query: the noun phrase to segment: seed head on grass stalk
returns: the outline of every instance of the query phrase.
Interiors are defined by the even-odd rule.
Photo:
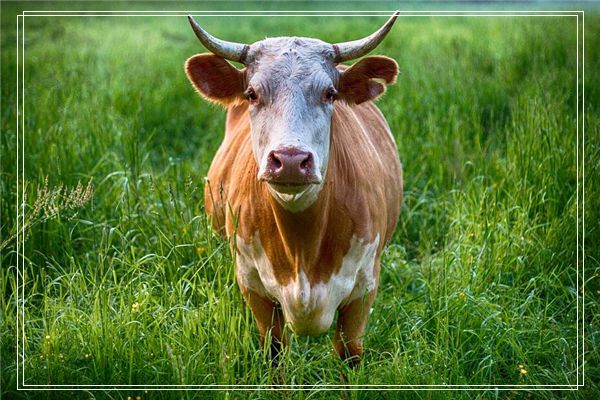
[[[16,218],[20,221],[22,216],[24,221],[21,226],[14,225],[10,236],[0,244],[0,250],[4,249],[16,239],[17,235],[17,229],[21,232],[24,241],[29,236],[33,227],[41,223],[54,219],[61,218],[63,212],[67,211],[69,212],[80,208],[89,202],[93,198],[94,188],[91,178],[84,188],[80,180],[74,188],[70,189],[62,184],[52,188],[48,187],[48,177],[46,176],[44,183],[36,187],[36,197],[29,211],[26,211],[27,197],[27,187],[31,184],[25,180],[24,187],[25,187],[23,200],[21,208],[21,215]],[[76,217],[77,212],[72,213],[65,213],[64,218],[70,220]]]

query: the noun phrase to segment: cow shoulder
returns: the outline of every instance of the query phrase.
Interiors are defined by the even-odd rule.
[[[358,105],[351,105],[344,102],[336,102],[332,123],[330,178],[334,183],[335,198],[348,216],[352,219],[357,235],[371,242],[377,233],[382,233],[381,248],[389,239],[400,211],[402,186],[401,169],[396,146],[387,123],[375,105],[369,101]]]
[[[228,106],[225,136],[214,157],[208,172],[205,187],[205,199],[206,211],[212,218],[213,227],[218,231],[223,231],[225,227],[227,203],[232,203],[232,194],[235,198],[244,197],[243,193],[246,188],[236,183],[251,170],[254,160],[252,154],[250,136],[250,123],[247,104],[243,103]]]

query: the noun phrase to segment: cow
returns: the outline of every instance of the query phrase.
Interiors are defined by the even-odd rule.
[[[296,334],[316,336],[327,332],[337,315],[337,326],[334,341],[335,351],[351,366],[357,366],[363,353],[363,337],[369,313],[377,292],[382,251],[394,232],[400,214],[403,187],[402,170],[395,141],[387,122],[373,101],[384,93],[387,85],[395,83],[399,68],[395,60],[382,56],[365,57],[350,67],[339,64],[366,55],[384,39],[398,16],[397,11],[380,29],[363,39],[335,44],[304,37],[282,37],[268,38],[249,45],[221,40],[209,34],[189,15],[189,21],[196,36],[211,53],[196,54],[185,62],[185,71],[194,88],[203,98],[227,107],[225,136],[210,166],[205,187],[205,208],[214,229],[229,238],[235,259],[237,284],[254,317],[263,347],[268,336],[273,358],[289,342],[286,325]],[[226,60],[242,63],[240,70]]]

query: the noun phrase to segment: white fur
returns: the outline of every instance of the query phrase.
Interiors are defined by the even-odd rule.
[[[333,112],[333,103],[323,101],[324,92],[338,81],[339,74],[333,61],[333,51],[331,45],[316,39],[288,37],[270,38],[253,44],[248,55],[250,61],[246,72],[249,86],[254,89],[258,97],[258,101],[249,105],[253,153],[258,166],[258,180],[266,174],[268,163],[268,157],[271,152],[287,148],[292,148],[310,153],[313,158],[315,179],[322,182],[325,178],[329,154],[331,121]],[[306,196],[291,196],[287,193],[280,193],[276,188],[270,187],[270,191],[281,205],[294,212],[303,210],[315,201],[322,185],[312,185],[310,192],[306,192]]]
[[[331,276],[326,283],[320,282],[311,286],[303,269],[301,268],[295,281],[291,281],[285,286],[279,285],[273,273],[273,267],[265,253],[258,233],[247,243],[240,238],[236,237],[237,251],[237,268],[236,272],[239,282],[260,295],[276,301],[281,304],[286,321],[294,331],[300,334],[315,335],[324,333],[331,326],[337,309],[375,289],[377,283],[374,274],[374,265],[376,252],[380,239],[379,234],[371,244],[352,236],[349,252],[344,256],[340,270]]]
[[[303,211],[316,201],[322,188],[323,183],[319,184],[312,184],[302,191],[298,193],[283,193],[276,190],[270,185],[267,186],[271,194],[282,207],[291,212],[295,213]]]

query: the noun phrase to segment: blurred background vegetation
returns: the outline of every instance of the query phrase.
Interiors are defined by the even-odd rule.
[[[469,17],[403,16],[375,53],[390,56],[399,62],[401,75],[378,104],[393,130],[405,171],[405,200],[399,227],[383,258],[380,288],[365,339],[367,350],[361,367],[350,372],[331,351],[331,335],[318,338],[295,337],[280,366],[273,368],[259,347],[257,329],[236,288],[229,245],[212,234],[203,213],[202,182],[223,134],[225,111],[200,99],[183,74],[183,63],[191,55],[205,51],[196,40],[184,16],[29,16],[25,18],[24,111],[21,168],[17,177],[16,15],[23,10],[361,10],[394,10],[397,2],[370,3],[346,1],[329,3],[167,2],[2,2],[2,68],[0,276],[1,308],[2,394],[8,398],[64,398],[66,392],[16,392],[17,305],[23,305],[25,323],[19,339],[24,348],[25,383],[43,385],[338,385],[343,374],[352,385],[572,385],[581,382],[582,349],[585,343],[586,387],[576,392],[529,391],[535,397],[595,398],[599,396],[598,311],[600,254],[598,184],[599,156],[598,13],[588,9],[585,27],[585,116],[585,148],[577,130],[577,19],[573,17]],[[268,36],[309,36],[332,42],[350,40],[370,33],[386,20],[384,16],[197,16],[206,30],[224,39],[250,43]],[[279,398],[339,397],[339,393],[321,391],[163,392],[130,390],[71,392],[76,398],[173,398],[236,397]],[[399,9],[533,9],[537,4],[477,3],[405,3]],[[520,398],[528,393],[490,390],[475,392],[402,392],[408,398]],[[349,398],[396,398],[398,392],[346,392]],[[17,295],[17,259],[22,270],[23,296]],[[17,204],[24,234],[17,248]],[[577,3],[565,3],[552,9],[582,9]],[[581,254],[586,251],[584,280]],[[27,197],[17,199],[17,186]]]

